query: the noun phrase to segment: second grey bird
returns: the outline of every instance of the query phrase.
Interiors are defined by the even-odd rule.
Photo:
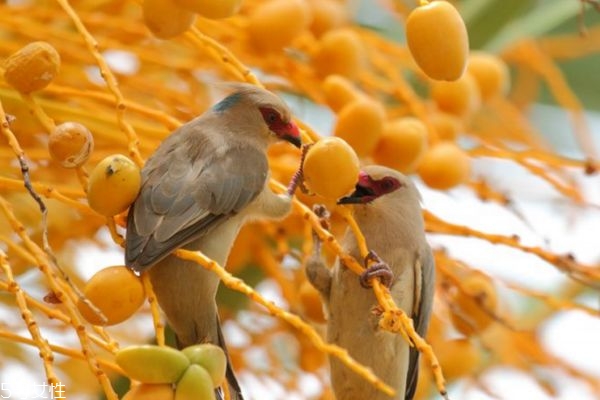
[[[361,172],[355,190],[350,196],[342,198],[339,203],[353,205],[353,215],[366,239],[368,247],[381,259],[360,277],[338,260],[332,270],[328,269],[317,254],[308,261],[306,271],[309,280],[318,290],[324,300],[327,317],[327,340],[347,349],[353,358],[372,369],[377,376],[396,390],[395,400],[413,399],[418,376],[418,351],[409,345],[402,336],[382,330],[378,327],[379,317],[372,312],[377,303],[373,290],[363,287],[371,277],[380,276],[385,280],[396,303],[408,316],[412,317],[416,331],[422,336],[426,334],[430,318],[434,291],[434,263],[431,250],[426,240],[419,193],[411,180],[395,170],[379,166],[367,166]],[[392,399],[349,369],[335,358],[330,358],[332,388],[337,400],[388,400]],[[348,229],[342,244],[345,251],[360,261],[361,257],[354,234]]]
[[[282,218],[291,210],[291,198],[288,194],[277,195],[268,188],[269,173],[266,152],[268,145],[278,140],[286,140],[300,147],[300,132],[291,119],[291,112],[285,103],[272,93],[251,85],[233,84],[235,91],[198,118],[183,125],[166,138],[142,169],[142,188],[128,215],[125,255],[126,264],[136,272],[148,272],[159,303],[176,335],[178,347],[182,348],[199,343],[214,343],[226,349],[220,326],[215,297],[219,282],[218,276],[193,262],[183,260],[171,254],[175,249],[182,248],[200,251],[223,266],[241,226],[248,220],[258,218]],[[229,362],[226,373],[232,399],[242,399],[240,388]]]

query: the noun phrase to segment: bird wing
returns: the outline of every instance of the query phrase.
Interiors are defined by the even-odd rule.
[[[142,271],[156,263],[176,249],[202,236],[244,208],[263,190],[268,172],[266,155],[258,149],[247,146],[219,146],[207,136],[195,131],[193,141],[178,140],[173,136],[186,134],[186,129],[168,138],[148,162],[143,171],[143,184],[139,195],[129,212],[128,218],[125,255],[126,264],[135,271]]]
[[[418,265],[415,266],[416,274],[415,288],[417,292],[415,297],[416,301],[412,317],[417,332],[422,338],[426,335],[430,319],[431,312],[433,304],[433,299],[435,279],[435,268],[433,255],[428,245],[420,255],[416,262]],[[416,390],[419,366],[418,364],[419,352],[414,346],[410,348],[408,374],[406,383],[405,400],[413,399]]]

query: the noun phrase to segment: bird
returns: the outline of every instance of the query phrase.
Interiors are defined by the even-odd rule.
[[[327,340],[346,349],[355,360],[372,369],[375,374],[396,391],[393,400],[413,399],[418,377],[418,351],[400,335],[383,330],[378,327],[377,301],[372,290],[366,290],[372,279],[379,279],[388,287],[395,302],[413,320],[416,331],[422,336],[426,335],[432,308],[435,276],[434,259],[425,235],[419,192],[411,180],[396,170],[376,165],[369,165],[361,169],[354,192],[338,200],[338,204],[349,205],[370,250],[365,258],[366,270],[359,277],[338,259],[330,270],[320,256],[320,242],[315,243],[314,252],[306,263],[306,274],[309,281],[321,294],[327,319],[326,326]],[[376,400],[388,400],[392,399],[343,365],[340,361],[332,357],[330,361],[331,384],[337,400],[363,399]],[[344,252],[358,260],[362,259],[356,238],[348,228],[341,242]]]
[[[141,171],[142,181],[140,192],[128,212],[125,245],[125,264],[137,274],[148,273],[159,304],[175,334],[177,347],[181,349],[198,343],[212,343],[221,346],[227,355],[227,350],[220,323],[215,297],[219,282],[218,276],[193,262],[178,258],[171,253],[178,248],[199,251],[221,265],[225,265],[232,245],[243,224],[254,219],[281,219],[291,211],[291,194],[275,194],[268,186],[269,172],[266,152],[269,145],[279,140],[287,141],[297,147],[301,147],[300,130],[293,121],[290,109],[281,98],[271,92],[250,84],[232,83],[226,85],[232,92],[201,115],[182,125],[168,136],[148,159]],[[232,399],[244,399],[228,357],[226,376]]]

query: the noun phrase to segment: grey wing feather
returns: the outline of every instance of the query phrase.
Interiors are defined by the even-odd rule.
[[[141,271],[155,264],[174,250],[200,237],[248,205],[263,189],[268,174],[268,166],[265,154],[257,149],[249,147],[240,147],[216,148],[207,139],[199,149],[202,154],[194,154],[193,158],[188,155],[189,149],[182,146],[175,148],[176,141],[168,139],[163,145],[171,147],[164,150],[160,148],[148,162],[143,172],[142,189],[128,216],[125,259],[127,265],[137,271]]]
[[[412,316],[417,333],[422,337],[426,335],[430,319],[433,302],[433,298],[435,286],[435,268],[433,255],[428,245],[420,257],[422,272],[421,276],[422,280],[421,284],[422,290],[420,297],[420,302],[416,311]],[[405,400],[413,399],[416,389],[418,377],[419,365],[419,351],[414,347],[410,347],[408,374],[406,384]]]

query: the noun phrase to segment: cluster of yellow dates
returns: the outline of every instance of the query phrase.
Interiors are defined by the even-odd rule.
[[[188,347],[180,351],[172,348],[163,346],[147,345],[132,346],[119,350],[116,355],[116,361],[128,377],[135,381],[130,390],[122,400],[208,400],[215,399],[215,388],[219,387],[224,381],[227,363],[226,355],[220,347],[208,343]]]

